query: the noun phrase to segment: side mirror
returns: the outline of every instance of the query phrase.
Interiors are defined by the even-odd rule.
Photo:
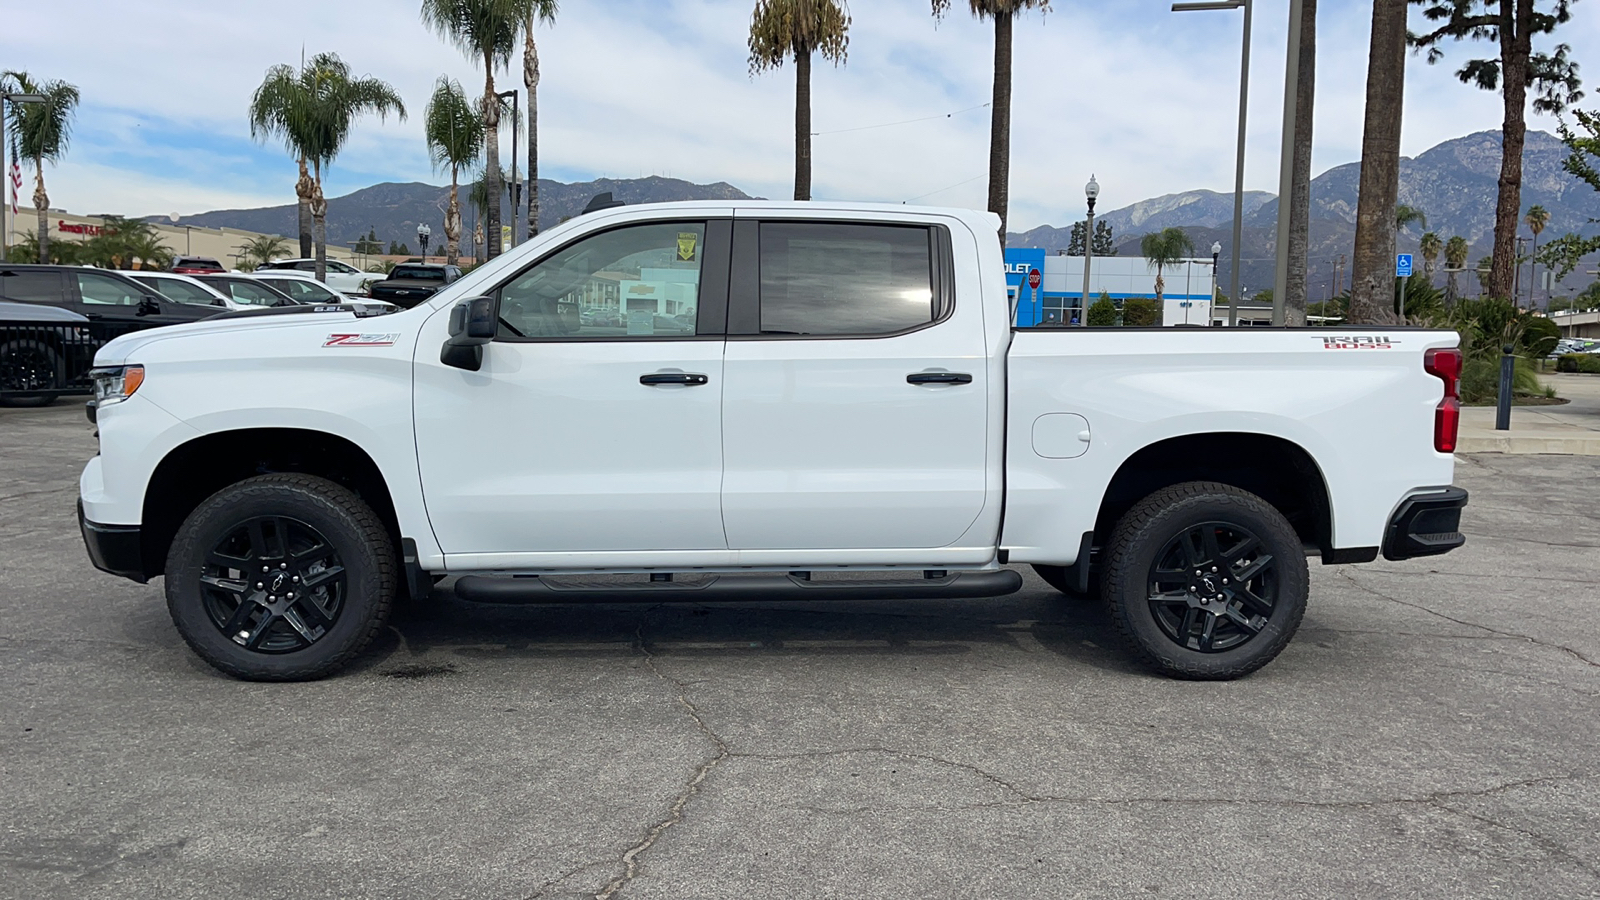
[[[450,312],[449,335],[442,348],[440,358],[442,364],[471,371],[481,370],[483,346],[493,340],[499,330],[498,299],[491,297],[478,297],[461,301]]]
[[[136,315],[142,316],[147,315],[159,315],[161,312],[161,307],[159,302],[156,298],[146,295],[141,298],[137,308]]]

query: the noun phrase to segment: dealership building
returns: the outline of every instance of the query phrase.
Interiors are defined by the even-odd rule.
[[[1058,324],[1073,325],[1082,324],[1084,256],[1048,255],[1043,249],[1007,248],[1005,254],[1008,290],[1014,302],[1018,327]],[[1213,260],[1208,258],[1181,260],[1164,268],[1163,319],[1164,326],[1226,324],[1226,306],[1221,309],[1221,321],[1213,320]],[[1106,293],[1119,308],[1129,298],[1155,298],[1156,271],[1143,257],[1094,257],[1090,262],[1089,303]]]

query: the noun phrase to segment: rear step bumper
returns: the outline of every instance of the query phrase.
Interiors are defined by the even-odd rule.
[[[815,581],[793,574],[766,573],[711,576],[697,583],[653,582],[608,585],[601,587],[573,587],[552,583],[536,576],[500,577],[464,576],[455,581],[456,596],[469,602],[507,604],[604,602],[608,603],[711,602],[786,600],[890,600],[983,598],[1015,593],[1024,583],[1020,573],[1007,570],[953,573],[931,578]]]

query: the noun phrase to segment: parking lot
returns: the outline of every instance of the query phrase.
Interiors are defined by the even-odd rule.
[[[0,754],[0,896],[24,898],[1039,897],[1572,897],[1600,895],[1600,524],[1594,514],[1597,457],[1491,455],[1461,457],[1456,482],[1471,491],[1465,550],[1433,560],[1313,569],[1313,600],[1297,639],[1272,666],[1238,683],[1183,683],[1147,675],[1127,662],[1101,612],[1030,579],[1023,593],[986,601],[474,608],[454,600],[445,582],[428,608],[408,611],[349,674],[313,684],[246,684],[219,676],[191,654],[171,627],[158,582],[143,587],[90,569],[73,518],[77,474],[95,446],[77,399],[42,410],[0,409]]]

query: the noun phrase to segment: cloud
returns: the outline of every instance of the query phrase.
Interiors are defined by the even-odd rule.
[[[268,67],[329,49],[340,53],[355,71],[390,81],[407,101],[409,120],[362,120],[326,179],[332,196],[381,180],[442,182],[429,165],[420,127],[435,77],[448,73],[474,94],[483,90],[478,64],[421,26],[412,4],[359,0],[330,4],[285,0],[265,14],[207,0],[148,0],[143,4],[96,3],[87,11],[37,3],[10,10],[0,50],[8,65],[75,82],[84,92],[74,145],[62,164],[46,173],[54,200],[76,211],[148,212],[293,202],[294,164],[280,148],[251,141],[245,116],[249,97]],[[1232,188],[1239,56],[1239,12],[1170,13],[1168,0],[1063,1],[1048,15],[1027,14],[1016,22],[1010,205],[1013,228],[1065,223],[1082,215],[1082,186],[1093,172],[1103,185],[1102,209],[1191,188]],[[723,180],[765,197],[788,197],[793,184],[793,66],[751,77],[745,58],[751,0],[613,0],[564,6],[557,26],[538,29],[544,79],[540,92],[540,174],[565,180],[662,174],[701,182]],[[849,59],[840,67],[817,61],[813,91],[814,192],[818,197],[986,206],[990,109],[992,60],[992,25],[972,19],[962,3],[936,23],[925,0],[854,4]],[[1315,169],[1359,159],[1370,7],[1366,4],[1321,3]],[[1458,84],[1453,71],[1483,44],[1449,44],[1440,66],[1409,58],[1403,151],[1412,156],[1440,141],[1500,125],[1499,97]],[[1287,0],[1258,1],[1248,136],[1247,188],[1276,191]],[[1600,17],[1582,6],[1560,35],[1580,60],[1600,45]],[[520,64],[497,74],[500,89],[521,87]],[[1549,117],[1530,117],[1530,128],[1553,128]],[[39,39],[71,29],[71,42]],[[927,121],[844,131],[926,117]]]

